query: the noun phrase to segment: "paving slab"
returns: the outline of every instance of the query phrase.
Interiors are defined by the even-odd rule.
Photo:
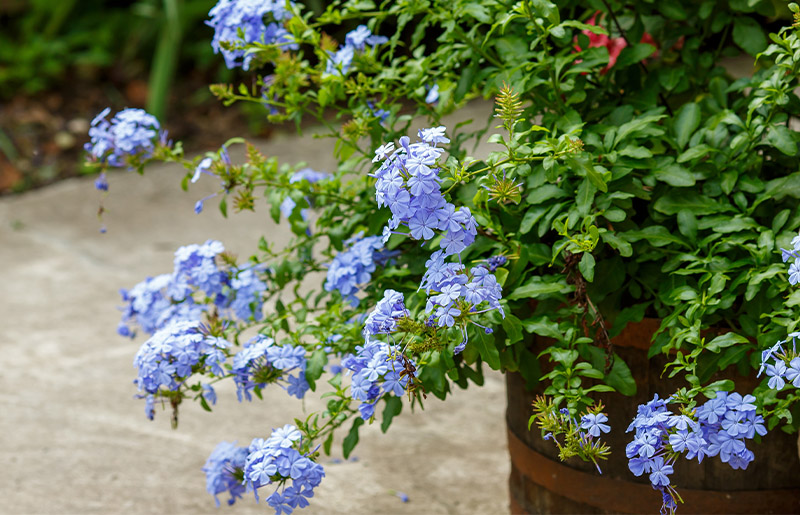
[[[145,338],[127,339],[117,336],[119,289],[172,269],[173,252],[179,246],[217,238],[241,257],[254,250],[261,234],[279,245],[289,240],[288,228],[273,223],[265,208],[224,219],[210,202],[200,216],[192,211],[195,201],[214,191],[214,180],[201,181],[186,193],[178,187],[183,171],[174,166],[153,166],[142,176],[128,172],[109,173],[111,190],[105,202],[107,234],[100,234],[96,214],[100,194],[93,189],[92,178],[75,179],[0,201],[0,437],[0,513],[271,513],[271,509],[248,498],[218,509],[206,489],[201,467],[216,444],[223,440],[246,443],[321,406],[316,395],[310,392],[305,403],[289,397],[280,388],[266,388],[264,401],[238,403],[232,383],[218,388],[219,400],[212,415],[190,402],[182,406],[179,429],[171,430],[168,412],[158,411],[154,422],[145,419],[143,401],[135,399],[133,357]],[[429,397],[424,411],[404,411],[384,435],[377,424],[362,428],[356,461],[336,462],[323,456],[326,475],[306,513],[432,513],[507,513],[507,480],[509,468],[505,436],[505,393],[502,375],[489,372],[484,387],[458,390],[445,403]],[[307,137],[281,136],[258,145],[263,152],[287,162],[305,161],[316,169],[331,169],[332,143]],[[492,106],[480,104],[460,116],[488,116]],[[390,493],[394,490],[409,494],[407,504]]]

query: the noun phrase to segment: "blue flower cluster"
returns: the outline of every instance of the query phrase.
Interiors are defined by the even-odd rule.
[[[302,434],[295,426],[287,424],[282,428],[274,429],[268,439],[254,439],[249,447],[244,469],[244,477],[248,490],[253,490],[258,500],[257,488],[278,483],[278,489],[266,498],[268,503],[275,511],[276,515],[289,514],[295,509],[309,506],[308,498],[314,495],[313,489],[320,484],[325,474],[323,467],[299,451],[302,446]],[[287,487],[289,480],[292,484]]]
[[[629,469],[637,476],[647,473],[653,488],[661,491],[663,501],[662,512],[675,512],[677,495],[668,475],[674,473],[673,464],[680,454],[685,452],[687,460],[696,458],[700,463],[705,456],[719,456],[723,463],[727,463],[734,469],[745,469],[754,458],[753,453],[745,447],[745,440],[753,438],[757,434],[763,436],[767,433],[762,416],[756,415],[755,396],[735,393],[717,392],[717,396],[696,409],[693,413],[674,414],[667,409],[667,402],[655,395],[654,399],[638,408],[638,413],[628,428],[628,432],[635,430],[634,439],[626,446],[626,455],[629,460]]]
[[[203,335],[199,322],[183,321],[174,321],[158,331],[141,346],[134,359],[134,365],[139,371],[134,383],[140,392],[146,393],[146,414],[151,420],[154,416],[153,404],[155,395],[160,391],[178,391],[186,379],[194,373],[200,373],[223,377],[225,373],[223,366],[226,360],[225,350],[231,345],[222,338]]]
[[[380,236],[363,237],[361,233],[345,241],[345,250],[336,255],[333,261],[327,265],[328,269],[324,289],[330,292],[338,290],[344,298],[354,306],[358,305],[359,301],[355,294],[359,291],[358,285],[368,283],[376,267],[376,265],[384,259],[380,250],[384,245]]]
[[[410,315],[405,307],[403,295],[393,290],[387,290],[381,300],[367,318],[364,329],[365,345],[356,347],[356,355],[348,354],[342,361],[342,366],[353,373],[350,395],[353,399],[361,401],[359,409],[362,418],[367,421],[373,417],[376,405],[380,398],[389,393],[399,397],[404,394],[408,385],[409,375],[398,348],[370,338],[379,334],[388,334],[397,330],[397,321]],[[413,361],[409,360],[409,364],[415,368]]]
[[[242,478],[243,471],[248,454],[248,447],[239,447],[232,443],[223,441],[218,444],[207,460],[202,469],[206,476],[206,487],[208,492],[214,496],[217,506],[221,505],[218,496],[228,491],[231,497],[227,502],[231,506],[247,491]]]
[[[792,343],[792,351],[782,348],[788,341],[781,340],[768,349],[762,351],[762,362],[757,376],[759,377],[766,369],[766,373],[769,378],[768,384],[769,388],[779,391],[783,389],[786,383],[790,383],[796,388],[800,388],[800,357],[797,353],[795,340],[800,336],[800,332],[789,333]]]
[[[449,143],[444,126],[418,130],[419,141],[412,144],[407,136],[401,137],[396,150],[393,143],[384,144],[376,150],[373,162],[382,162],[381,166],[372,176],[376,178],[376,199],[379,206],[388,206],[393,215],[384,231],[384,242],[393,234],[402,234],[418,240],[431,240],[438,230],[444,232],[439,251],[435,251],[427,262],[420,288],[433,295],[427,301],[428,325],[449,328],[458,325],[463,337],[462,342],[453,351],[460,353],[468,343],[467,322],[477,325],[490,334],[492,329],[477,324],[470,316],[497,309],[504,318],[504,312],[501,305],[502,289],[491,271],[505,263],[506,258],[501,256],[491,258],[487,266],[472,267],[469,274],[460,262],[460,253],[473,243],[477,234],[477,222],[467,207],[457,208],[445,199],[441,190],[438,161],[444,150],[436,145]],[[444,260],[453,255],[459,255],[459,263],[449,263]],[[401,226],[407,226],[409,233],[396,231]],[[487,302],[488,308],[480,308]]]
[[[288,345],[280,346],[276,345],[273,339],[263,335],[258,335],[253,338],[234,356],[232,370],[237,388],[237,396],[240,402],[245,398],[249,401],[253,400],[250,392],[256,388],[263,389],[268,383],[287,382],[283,386],[289,394],[299,399],[303,398],[309,386],[305,378],[306,363],[304,347]],[[288,373],[296,370],[298,375],[291,375]]]
[[[205,22],[215,30],[211,45],[216,53],[222,53],[228,68],[232,69],[240,66],[247,71],[254,56],[243,49],[243,44],[251,43],[276,44],[295,51],[298,47],[293,38],[281,23],[292,17],[293,13],[286,9],[286,0],[221,0],[208,12],[211,19]],[[226,49],[222,47],[223,42],[234,44],[234,49]],[[240,31],[244,34],[240,38]],[[288,2],[293,6],[293,2]]]
[[[338,74],[344,77],[348,73],[356,52],[364,51],[367,46],[373,47],[388,42],[388,38],[384,36],[373,35],[371,31],[364,25],[359,25],[356,29],[348,33],[345,38],[345,44],[339,48],[336,52],[329,52],[329,58],[327,62],[325,74],[331,75]]]
[[[225,250],[219,241],[209,240],[200,246],[195,244],[181,247],[175,253],[173,273],[146,279],[129,290],[120,290],[122,300],[126,303],[118,330],[119,335],[132,337],[136,334],[133,327],[136,323],[146,332],[151,334],[175,320],[198,320],[208,305],[195,301],[193,293],[200,290],[214,305],[225,313],[230,313],[242,320],[260,319],[262,315],[262,294],[267,288],[266,283],[259,277],[257,268],[242,268],[232,267],[226,270],[219,266],[219,257]]]
[[[198,320],[207,307],[197,303],[191,298],[187,298],[180,302],[174,302],[167,292],[172,280],[172,274],[163,274],[152,278],[147,278],[129,290],[121,289],[120,293],[124,304],[122,319],[118,325],[117,332],[122,336],[134,338],[135,334],[134,323],[147,333],[152,334],[172,321],[179,320]]]
[[[430,240],[436,235],[435,231],[447,231],[440,243],[444,257],[458,254],[473,242],[477,233],[477,223],[467,207],[457,208],[443,198],[437,161],[444,151],[436,143],[449,143],[444,126],[422,129],[418,133],[420,141],[412,144],[407,136],[400,137],[400,147],[395,150],[393,142],[383,145],[375,151],[373,162],[382,162],[381,166],[372,176],[376,178],[376,199],[379,206],[388,206],[393,216],[384,232],[385,239],[392,233],[407,235],[418,240]],[[395,232],[402,225],[409,229],[409,233]]]
[[[106,118],[110,113],[110,108],[106,108],[93,119],[89,132],[90,140],[84,147],[93,158],[101,162],[106,161],[110,166],[119,167],[126,166],[125,157],[139,155],[143,157],[149,157],[153,152],[156,140],[159,135],[160,125],[156,118],[141,109],[125,109],[117,113],[109,122]],[[104,191],[108,189],[107,181],[101,181],[94,186]],[[162,133],[162,139],[166,137],[166,133]]]
[[[791,263],[788,271],[790,284],[795,285],[800,281],[800,235],[794,237],[791,243],[793,248],[789,250],[781,248],[782,259],[785,264],[790,258],[794,258],[794,262]]]
[[[429,292],[435,291],[439,293],[428,298],[425,311],[429,313],[435,310],[433,317],[439,327],[454,327],[457,318],[463,313],[473,315],[496,309],[504,316],[504,312],[500,302],[502,294],[502,288],[497,282],[496,277],[484,266],[473,267],[467,275],[462,264],[445,264],[441,255],[437,252],[432,257],[423,279],[422,287]],[[488,308],[478,309],[483,302],[488,303]]]

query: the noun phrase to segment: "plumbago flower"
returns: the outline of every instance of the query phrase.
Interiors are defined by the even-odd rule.
[[[365,339],[365,345],[356,347],[356,355],[349,354],[342,361],[342,367],[353,373],[350,395],[354,399],[362,402],[358,409],[363,420],[370,420],[374,415],[376,403],[385,395],[403,396],[408,389],[409,381],[413,381],[415,368],[414,362],[403,355],[398,345],[390,345],[373,338],[378,335],[387,335],[396,331],[400,320],[409,318],[410,312],[405,308],[403,295],[393,290],[386,290],[384,297],[366,319],[363,332]]]
[[[266,283],[261,277],[264,267],[239,267],[226,255],[223,244],[214,240],[209,240],[201,245],[194,244],[181,247],[175,253],[173,272],[146,279],[129,290],[120,290],[124,305],[122,318],[117,331],[122,336],[134,337],[137,324],[144,332],[152,334],[174,320],[198,320],[203,313],[213,306],[223,314],[230,314],[242,321],[259,320],[262,316],[262,296],[267,289]]]
[[[310,451],[307,447],[308,443],[303,439],[302,434],[294,425],[287,424],[282,428],[274,429],[268,439],[256,438],[251,442],[243,469],[244,481],[248,491],[252,490],[258,501],[258,489],[270,485],[276,485],[276,490],[267,497],[267,503],[275,510],[276,514],[284,513],[289,514],[294,509],[309,506],[308,498],[313,497],[315,487],[319,485],[325,474],[323,467],[314,461],[315,451]]]
[[[358,305],[359,301],[355,295],[359,290],[359,285],[368,283],[377,265],[385,262],[387,253],[379,252],[384,245],[380,236],[363,237],[363,232],[345,241],[345,250],[337,255],[332,262],[328,264],[328,270],[324,287],[327,292],[336,290],[349,302],[354,306]]]
[[[293,17],[293,13],[286,9],[286,0],[220,0],[209,12],[210,19],[205,23],[214,29],[212,44],[215,53],[222,53],[228,68],[233,69],[239,66],[248,71],[254,55],[246,53],[245,45],[251,43],[273,44],[283,48],[295,50],[298,48],[292,37],[283,26],[284,22]]]
[[[376,179],[376,198],[378,205],[388,207],[393,215],[384,229],[384,243],[393,233],[426,242],[441,234],[440,249],[434,252],[426,263],[426,268],[420,286],[429,296],[426,303],[427,327],[458,328],[463,340],[453,349],[456,354],[464,349],[468,341],[467,324],[477,325],[488,334],[493,331],[475,321],[475,316],[496,309],[504,318],[505,314],[501,303],[502,289],[489,268],[499,266],[500,261],[467,269],[461,262],[460,254],[475,241],[478,223],[466,206],[457,208],[445,199],[441,189],[440,167],[438,161],[444,151],[438,144],[449,143],[444,126],[418,130],[419,141],[412,143],[407,136],[401,137],[396,150],[393,143],[384,144],[376,150],[373,162],[381,162],[379,169],[371,175]],[[458,262],[446,262],[450,256],[458,256]],[[409,232],[399,231],[404,226]]]
[[[167,145],[166,132],[162,132],[158,119],[141,109],[125,109],[117,113],[110,121],[106,119],[110,112],[110,108],[106,108],[92,120],[89,132],[90,140],[84,147],[92,159],[113,167],[125,167],[130,165],[129,159],[137,157],[144,159],[152,156],[158,140]],[[98,190],[108,191],[108,184],[103,175],[101,180],[96,181],[95,186]]]
[[[674,513],[681,498],[670,479],[675,461],[685,452],[685,459],[701,461],[706,457],[718,457],[734,469],[745,469],[754,458],[754,453],[746,448],[744,440],[753,439],[756,434],[763,436],[767,433],[762,415],[756,415],[755,396],[721,392],[716,392],[716,397],[696,408],[681,407],[679,414],[672,413],[667,406],[667,400],[659,399],[658,394],[649,402],[638,407],[637,414],[626,432],[634,431],[634,439],[625,447],[631,472],[637,476],[648,474],[652,487],[662,493],[662,513]]]
[[[221,377],[225,375],[224,366],[227,357],[224,351],[232,345],[223,338],[204,333],[200,323],[196,321],[177,320],[172,322],[157,332],[141,346],[134,360],[134,365],[138,371],[138,375],[134,382],[146,401],[145,411],[148,418],[153,420],[155,396],[169,398],[175,411],[181,399],[180,390],[186,386],[186,381],[194,374],[203,374],[212,377]],[[206,398],[215,399],[215,394],[211,385],[206,385]]]
[[[373,48],[378,45],[388,42],[388,38],[384,36],[373,35],[366,25],[359,25],[356,29],[346,34],[345,40],[345,44],[339,48],[336,52],[328,52],[329,58],[326,64],[325,75],[337,75],[346,76],[352,64],[353,59],[357,52],[364,52],[368,47]]]
[[[202,470],[206,476],[206,490],[214,496],[217,506],[221,505],[217,496],[227,492],[231,495],[228,504],[233,505],[246,491],[244,480],[244,468],[249,452],[247,447],[238,447],[233,443],[223,441],[218,444],[207,460]]]
[[[250,340],[234,357],[232,371],[237,388],[237,395],[240,403],[244,397],[248,402],[252,400],[251,391],[261,398],[261,390],[269,383],[275,383],[282,382],[286,383],[284,387],[290,395],[302,399],[309,387],[305,377],[306,364],[305,351],[303,347],[289,345],[277,346],[272,338],[262,335],[258,335]],[[288,373],[297,370],[297,375],[293,376]]]

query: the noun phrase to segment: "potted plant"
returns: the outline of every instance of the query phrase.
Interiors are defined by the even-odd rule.
[[[796,431],[795,353],[792,342],[799,294],[787,292],[785,261],[799,249],[797,132],[791,122],[800,109],[796,94],[800,54],[797,5],[789,4],[795,22],[768,35],[761,22],[778,14],[769,1],[565,2],[337,2],[316,15],[293,3],[222,0],[209,12],[214,44],[229,67],[246,69],[253,79],[210,89],[221,101],[263,103],[269,121],[299,123],[306,116],[316,117],[336,140],[337,169],[329,174],[278,162],[248,146],[246,163],[232,163],[226,148],[188,160],[147,113],[131,110],[95,120],[89,151],[97,165],[141,168],[151,160],[180,161],[188,170],[184,183],[218,179],[221,212],[261,209],[265,199],[275,221],[285,219],[296,237],[286,249],[275,249],[262,237],[259,253],[242,263],[213,241],[178,249],[173,272],[148,280],[125,292],[121,334],[151,333],[136,358],[137,382],[150,419],[159,405],[171,407],[175,421],[180,403],[193,398],[209,409],[216,398],[211,382],[233,379],[241,401],[277,382],[299,398],[329,382],[327,408],[242,448],[224,442],[211,454],[205,469],[211,494],[230,493],[232,502],[247,490],[263,491],[277,513],[304,506],[325,473],[315,458],[331,448],[334,431],[345,431],[344,456],[353,451],[361,425],[379,420],[385,430],[404,408],[482,380],[483,365],[509,372],[509,434],[513,462],[525,444],[535,460],[580,457],[553,472],[582,482],[580,498],[564,500],[566,509],[644,510],[644,497],[673,512],[688,481],[690,500],[715,497],[694,490],[748,490],[722,511],[778,498],[791,504],[760,504],[779,511],[797,504],[797,459],[782,440],[769,460],[785,459],[784,474],[755,474],[761,448],[749,442]],[[537,468],[515,462],[512,480],[512,510],[553,510],[532,471]],[[444,128],[439,119],[474,97],[494,98],[496,114],[487,121]],[[753,76],[733,81],[720,61],[744,51],[760,64]],[[470,157],[467,144],[484,138],[498,146],[488,155]],[[325,283],[299,288],[308,272],[326,272]],[[602,483],[591,483],[587,471],[599,468],[611,456]],[[422,130],[410,130],[419,115],[429,120]],[[240,334],[255,327],[258,335],[246,341]],[[536,421],[546,439],[527,430]],[[796,283],[800,274],[792,264],[789,280]],[[781,495],[756,490],[783,488]]]

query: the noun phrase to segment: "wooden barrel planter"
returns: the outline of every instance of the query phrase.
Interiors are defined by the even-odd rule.
[[[658,513],[661,505],[661,494],[650,486],[647,474],[637,478],[628,470],[625,449],[633,434],[625,432],[636,413],[637,406],[650,400],[656,392],[663,398],[686,384],[681,378],[669,379],[660,377],[666,360],[661,355],[648,360],[647,351],[651,336],[658,327],[658,320],[646,320],[630,325],[612,341],[615,351],[629,365],[638,388],[636,396],[628,397],[613,393],[598,395],[605,405],[612,431],[603,437],[613,450],[609,460],[601,463],[603,474],[598,474],[593,464],[574,458],[561,463],[554,443],[543,440],[537,426],[527,429],[533,398],[544,389],[528,391],[521,376],[515,373],[507,373],[507,419],[511,472],[509,480],[511,513]],[[760,444],[750,439],[747,444],[756,457],[746,470],[735,470],[715,457],[708,457],[700,464],[682,458],[676,461],[671,479],[685,502],[678,505],[678,513],[800,513],[800,464],[797,435],[788,435],[777,427],[764,436]],[[729,374],[715,379],[733,378],[739,393],[748,393],[759,383],[755,378]],[[534,346],[541,350],[553,342],[539,337]]]

